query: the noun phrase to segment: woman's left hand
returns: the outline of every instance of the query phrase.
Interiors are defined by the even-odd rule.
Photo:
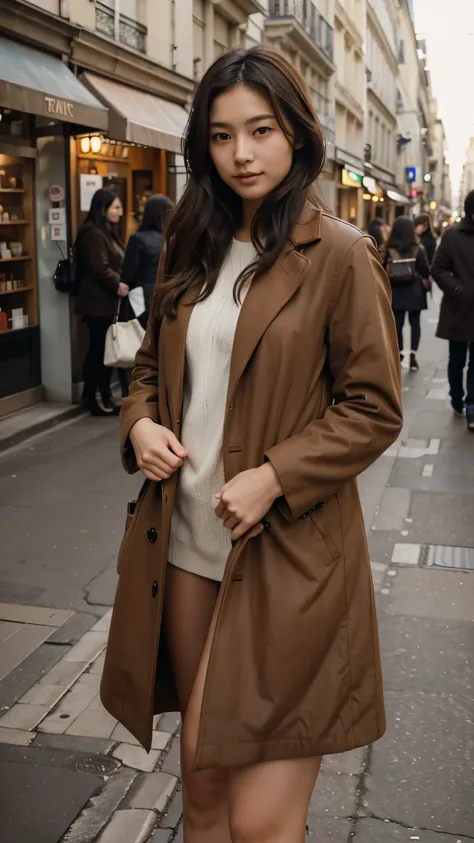
[[[275,471],[270,463],[266,463],[258,468],[244,471],[237,475],[225,485],[216,497],[220,500],[215,510],[218,517],[223,518],[225,528],[232,530],[231,539],[235,541],[250,531],[251,538],[257,535],[263,530],[263,525],[259,523],[272,506],[276,498],[282,495],[283,491]]]

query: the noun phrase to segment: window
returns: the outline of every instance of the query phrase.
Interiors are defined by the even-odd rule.
[[[405,62],[405,43],[403,39],[401,39],[399,43],[398,54],[398,64],[404,64]]]
[[[138,0],[121,0],[117,2],[113,0],[97,0],[95,10],[96,31],[108,37],[142,53],[146,53],[146,42],[147,28],[137,21],[138,11]]]

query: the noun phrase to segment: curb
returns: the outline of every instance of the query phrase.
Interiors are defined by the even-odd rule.
[[[85,415],[83,408],[79,405],[73,405],[57,413],[57,415],[46,419],[41,419],[14,433],[6,436],[0,439],[0,453],[20,444],[38,434],[48,431],[64,422],[72,419],[80,415]]]

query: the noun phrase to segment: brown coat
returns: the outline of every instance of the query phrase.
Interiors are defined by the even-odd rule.
[[[86,222],[80,230],[75,247],[75,253],[78,271],[79,290],[76,302],[76,313],[86,317],[95,317],[112,320],[117,310],[118,298],[118,288],[120,281],[120,273],[124,255],[124,248],[112,233],[107,233],[91,222]]]
[[[240,315],[233,348],[225,422],[223,454],[226,480],[269,459],[275,468],[285,492],[266,515],[270,525],[258,538],[236,542],[229,556],[219,597],[220,607],[205,686],[195,768],[200,769],[339,752],[372,742],[384,733],[385,721],[374,598],[365,533],[355,478],[395,440],[401,428],[399,358],[390,303],[390,288],[373,243],[355,228],[308,206],[280,260],[251,286]],[[160,485],[148,485],[125,536],[119,559],[120,573],[101,688],[104,706],[149,750],[153,713],[178,709],[161,625],[169,533],[177,475]],[[124,461],[127,471],[137,470],[127,434],[139,417],[151,417],[180,435],[186,336],[191,309],[187,292],[176,319],[150,325],[137,361],[132,390],[121,414]]]

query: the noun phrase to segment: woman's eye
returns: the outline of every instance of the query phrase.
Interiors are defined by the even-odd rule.
[[[271,131],[271,128],[269,127],[260,127],[256,130],[256,134],[263,135],[265,135]]]
[[[212,140],[215,141],[219,141],[228,140],[230,137],[228,133],[223,132],[219,132],[212,135]]]

